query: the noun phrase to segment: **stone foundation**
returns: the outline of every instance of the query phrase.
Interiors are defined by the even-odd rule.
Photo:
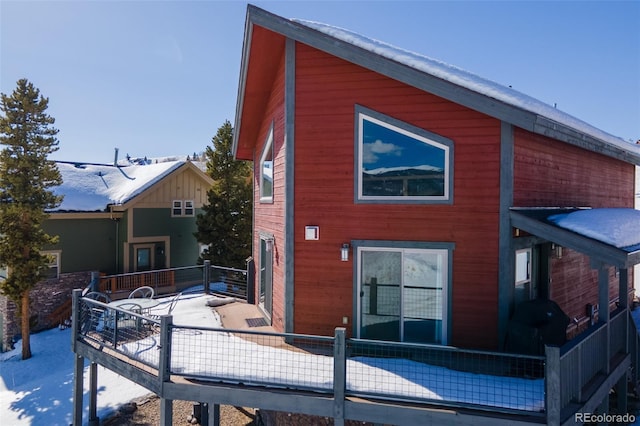
[[[84,288],[91,282],[91,271],[61,274],[58,279],[50,279],[39,282],[30,292],[30,314],[31,332],[38,332],[58,325],[50,322],[49,317],[57,308],[72,297],[72,289]],[[2,351],[12,350],[15,341],[20,338],[20,320],[18,316],[16,304],[6,296],[0,295],[0,342]]]

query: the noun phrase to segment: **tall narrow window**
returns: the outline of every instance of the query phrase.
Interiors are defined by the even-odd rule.
[[[273,158],[273,125],[270,130],[264,146],[260,161],[260,202],[272,202],[273,200],[274,165]]]
[[[443,137],[364,108],[357,107],[357,162],[356,166],[357,194],[357,202],[427,202],[450,203],[452,199],[452,158],[453,142]]]

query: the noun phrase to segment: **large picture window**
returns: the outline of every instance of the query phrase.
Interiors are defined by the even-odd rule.
[[[453,142],[442,137],[362,107],[357,107],[357,157],[356,162],[357,202],[427,202],[448,203],[452,202],[452,160]]]

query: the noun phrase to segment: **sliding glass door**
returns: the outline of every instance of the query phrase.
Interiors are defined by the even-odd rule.
[[[358,247],[358,290],[359,294],[358,313],[358,337],[366,339],[442,344],[447,344],[448,287],[449,251],[445,249],[428,249],[380,247]]]

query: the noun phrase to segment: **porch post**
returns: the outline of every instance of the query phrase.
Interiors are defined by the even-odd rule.
[[[203,270],[203,278],[204,292],[205,294],[209,294],[210,290],[210,264],[211,266],[210,260],[206,260],[204,261]]]
[[[620,307],[629,309],[629,296],[628,298],[629,292],[628,288],[629,276],[629,270],[626,268],[619,268],[619,301]]]
[[[609,362],[611,358],[610,335],[610,319],[609,296],[609,271],[605,264],[600,263],[597,267],[598,271],[599,300],[598,313],[598,322],[606,324],[606,342],[610,342],[606,346],[606,356],[602,371],[607,375],[609,374],[610,370]]]
[[[160,328],[161,326],[160,337],[160,349],[158,371],[158,378],[160,382],[160,386],[162,389],[164,382],[170,381],[171,351],[171,346],[172,316],[168,315],[163,315],[161,318]],[[172,400],[161,397],[160,404],[160,426],[172,426],[172,417],[173,411]]]
[[[97,364],[94,362],[90,362],[90,372],[89,376],[90,382],[89,409],[89,418],[88,422],[89,426],[98,426],[100,422],[99,418],[97,415],[97,381],[98,383],[97,376],[98,375],[97,368]]]
[[[346,376],[346,341],[345,328],[340,327],[335,329],[334,340],[334,373],[333,377],[334,383],[333,387],[334,405],[333,414],[334,422],[334,426],[344,426],[344,408],[345,398]]]
[[[206,412],[207,418],[205,423],[203,418],[200,424],[210,426],[220,426],[220,404],[208,403],[206,405],[206,410],[202,410],[202,415],[204,416]]]
[[[561,367],[560,358],[560,348],[555,346],[545,346],[545,402],[547,421],[547,425],[559,425],[561,420],[561,384],[560,371]]]
[[[84,363],[84,357],[77,355],[74,358],[74,377],[73,400],[74,407],[73,412],[73,418],[72,422],[73,426],[82,426],[83,403]]]
[[[75,426],[82,426],[83,403],[84,363],[84,358],[78,355],[74,355],[74,375],[73,398],[73,407],[72,424]],[[77,349],[77,338],[81,329],[80,300],[82,289],[74,289],[72,295],[72,306],[71,349],[75,354]]]
[[[628,288],[629,274],[629,270],[626,268],[619,268],[619,301],[620,307],[626,309],[625,318],[625,336],[629,336],[629,320],[630,316],[629,312],[630,308],[629,303],[629,292]],[[628,412],[628,380],[629,372],[627,371],[619,380],[616,385],[616,392],[618,400],[617,404],[618,414],[624,414]],[[629,353],[630,346],[629,337],[625,341],[625,353]]]

